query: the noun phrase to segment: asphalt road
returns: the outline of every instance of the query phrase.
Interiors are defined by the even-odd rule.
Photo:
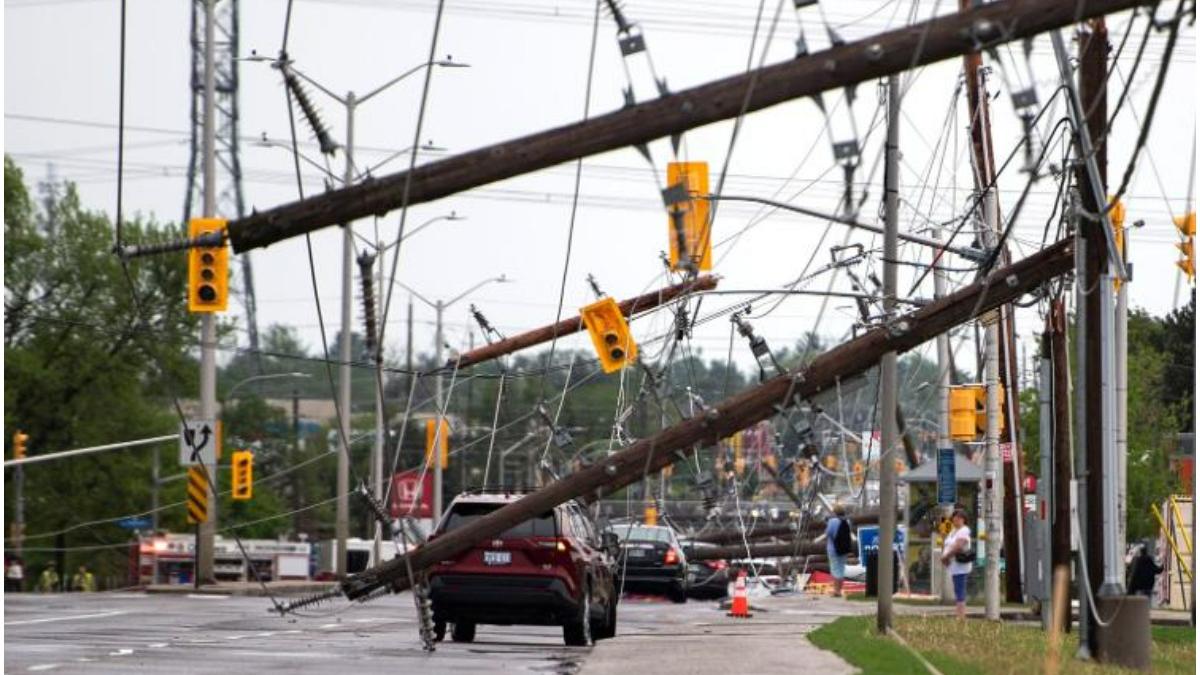
[[[787,646],[781,650],[750,649],[746,651],[775,657],[757,664],[757,672],[781,672],[787,664],[825,662],[821,672],[850,672],[842,663],[797,637],[816,625],[853,609],[798,598],[750,620],[727,619],[713,602],[692,601],[682,606],[655,599],[629,598],[621,603],[618,637],[593,648],[563,647],[560,628],[480,626],[473,644],[440,643],[432,655],[421,650],[412,598],[408,594],[386,597],[361,606],[338,601],[313,608],[310,616],[282,618],[269,614],[267,599],[251,597],[103,593],[83,595],[5,595],[4,672],[187,673],[302,672],[306,673],[383,672],[464,673],[589,673],[628,672],[629,664],[650,658],[657,672],[731,672],[718,657],[729,656],[725,638]]]

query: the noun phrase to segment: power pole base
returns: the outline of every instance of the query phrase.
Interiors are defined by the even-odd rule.
[[[1109,625],[1094,624],[1096,652],[1093,656],[1100,662],[1138,670],[1149,671],[1151,667],[1150,599],[1142,594],[1096,598],[1096,610],[1100,619]]]

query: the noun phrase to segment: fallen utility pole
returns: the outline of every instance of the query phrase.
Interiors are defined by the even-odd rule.
[[[732,560],[750,558],[762,558],[820,556],[822,560],[826,560],[827,548],[824,542],[817,543],[806,540],[798,541],[767,543],[737,543],[723,546],[694,549],[686,554],[688,561],[714,560]]]
[[[517,351],[583,330],[584,326],[581,317],[577,315],[547,326],[541,327],[470,350],[445,365],[453,367],[463,368],[492,360]],[[670,286],[623,301],[617,305],[624,316],[629,317],[637,312],[652,309],[692,293],[715,289],[720,278],[710,275],[705,275],[686,282]]]
[[[408,569],[418,573],[439,561],[454,557],[480,542],[568,500],[610,493],[641,480],[694,451],[698,444],[712,444],[823,391],[833,389],[839,381],[864,372],[877,364],[884,353],[907,351],[960,324],[1034,290],[1072,268],[1073,250],[1071,241],[1062,241],[1010,266],[1004,267],[960,290],[822,354],[803,369],[775,377],[638,442],[614,454],[426,544],[406,554],[347,578],[340,586],[349,599],[358,599],[390,587],[397,591],[409,587]]]
[[[798,532],[811,535],[818,535],[824,531],[825,522],[811,522],[801,530],[790,524],[774,525],[761,525],[744,531],[736,528],[730,529],[713,530],[690,537],[692,541],[705,543],[720,544],[731,544],[745,540],[754,541],[771,538],[794,538]],[[848,517],[854,526],[865,525],[874,525],[878,523],[878,513],[873,510],[856,514],[851,513]]]
[[[234,251],[240,253],[355,219],[384,214],[402,206],[428,202],[466,190],[604,152],[637,145],[789,101],[899,73],[989,47],[1030,37],[1093,17],[1149,4],[1146,0],[1001,0],[852,42],[800,58],[749,71],[582,121],[483,148],[267,210],[229,222],[228,232]]]

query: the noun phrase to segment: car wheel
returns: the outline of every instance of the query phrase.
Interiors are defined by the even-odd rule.
[[[476,627],[475,623],[459,623],[455,622],[451,632],[453,642],[466,643],[470,643],[475,639]]]
[[[447,629],[447,625],[445,621],[435,621],[434,626],[434,637],[436,642],[440,642],[444,641]]]
[[[581,600],[578,615],[569,623],[563,626],[564,643],[568,646],[589,646],[592,642],[592,636],[590,616],[591,606],[591,593],[590,586],[585,586]]]
[[[614,638],[616,634],[617,622],[618,600],[614,593],[611,597],[609,605],[604,623],[597,627],[593,627],[593,636],[595,640]]]
[[[668,595],[672,602],[679,604],[687,603],[687,589],[682,585],[677,585],[670,588]]]

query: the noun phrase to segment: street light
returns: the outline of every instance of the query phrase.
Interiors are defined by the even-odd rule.
[[[364,103],[413,74],[434,66],[445,67],[467,67],[448,59],[426,61],[415,66],[359,97],[351,90],[341,97],[294,66],[282,52],[278,59],[270,60],[253,53],[244,60],[257,61],[268,61],[284,75],[286,84],[295,84],[288,76],[293,75],[305,81],[344,107],[345,111],[344,168],[342,184],[348,186],[355,181],[354,154],[354,123],[357,106]],[[353,294],[352,287],[354,237],[353,224],[352,220],[343,226],[342,294],[339,383],[336,409],[340,411],[339,430],[343,445],[347,445],[350,433],[351,372],[350,368]],[[337,501],[335,531],[337,540],[336,571],[339,578],[344,578],[348,571],[348,561],[346,545],[349,532],[349,447],[343,447],[338,459],[336,486]],[[382,499],[382,439],[378,436],[373,452],[374,494],[377,499]],[[380,549],[381,531],[377,524],[374,549],[377,555]]]
[[[436,429],[441,429],[441,412],[443,408],[443,384],[441,370],[443,362],[443,311],[480,288],[490,283],[507,283],[511,281],[504,273],[499,276],[485,279],[477,283],[448,301],[437,300],[431,301],[415,290],[397,279],[393,283],[410,292],[411,296],[417,298],[436,311],[435,337],[435,362],[439,370],[435,377],[435,399],[437,408]],[[434,461],[434,519],[439,518],[442,512],[443,494],[443,472],[440,461]]]

